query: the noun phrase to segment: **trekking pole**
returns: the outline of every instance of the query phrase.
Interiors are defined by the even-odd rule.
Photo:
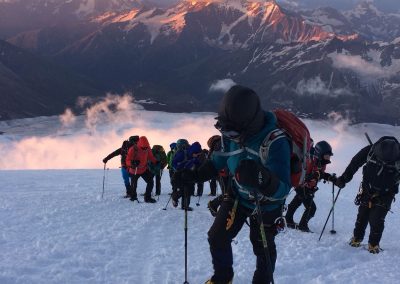
[[[105,175],[106,167],[106,163],[104,163],[103,178],[102,194],[101,198],[103,199],[104,192],[105,188]]]
[[[336,230],[334,228],[334,207],[332,206],[332,229],[330,231],[331,234],[336,234]],[[334,188],[335,186],[333,182],[332,185],[332,203],[333,205],[334,199]],[[333,176],[335,176],[334,174]]]
[[[167,207],[172,197],[172,194],[171,194],[164,208],[163,209],[163,210],[167,210]]]
[[[272,265],[270,257],[270,255],[266,238],[262,216],[261,210],[260,209],[260,205],[257,192],[257,188],[256,190],[254,190],[256,202],[257,218],[260,227],[260,231],[262,239],[263,246],[264,252],[266,259],[267,268],[267,272],[271,281],[270,283],[274,284],[274,280],[273,276]]]
[[[368,133],[364,132],[366,133],[364,133],[370,145],[374,144],[372,142],[372,141],[369,136]]]
[[[185,279],[184,284],[189,284],[189,282],[187,280],[187,246],[188,248],[187,242],[188,224],[187,212],[188,206],[188,189],[186,185],[184,188],[184,194],[185,218],[184,222],[185,240]]]
[[[341,188],[339,188],[339,190],[332,205],[332,207],[329,213],[325,223],[322,231],[320,235],[318,240],[320,241],[321,238],[326,226],[330,216],[333,210],[335,204],[341,191]]]

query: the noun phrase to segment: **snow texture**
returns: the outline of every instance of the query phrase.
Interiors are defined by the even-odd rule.
[[[121,197],[125,192],[118,168],[106,170],[104,198],[101,198],[103,175],[102,165],[99,158],[98,170],[42,170],[0,171],[0,283],[184,283],[184,212],[169,205],[166,211],[162,210],[169,198],[170,187],[168,173],[164,172],[162,179],[162,193],[157,204],[135,203]],[[335,208],[335,223],[336,235],[330,235],[331,224],[330,220],[320,242],[318,238],[331,206],[332,195],[332,185],[321,183],[315,199],[318,209],[315,217],[309,222],[314,234],[290,230],[277,236],[278,259],[275,274],[275,283],[398,283],[400,272],[397,265],[400,261],[398,202],[392,204],[393,213],[388,214],[381,245],[386,250],[375,256],[363,249],[350,247],[347,243],[352,234],[357,208],[353,203],[361,177],[360,171],[341,193]],[[341,173],[354,154],[368,143],[362,135],[367,130],[374,141],[383,135],[394,135],[399,133],[399,128],[385,125],[363,124],[350,127],[345,124],[307,120],[307,124],[311,129],[315,142],[324,139],[330,142],[334,150],[332,162],[327,171]],[[188,213],[188,283],[203,283],[213,273],[207,239],[207,232],[213,220],[206,207],[210,185],[206,183],[199,207],[195,206],[197,197],[191,201],[194,211]],[[250,283],[255,265],[255,260],[249,239],[249,228],[244,226],[233,245],[235,284]],[[31,129],[31,125],[45,121],[51,127],[49,120],[56,118],[27,119],[23,127],[20,123],[19,134],[6,133],[0,136],[3,146],[14,142],[8,138],[14,135],[23,135],[23,128],[29,136],[38,131],[38,135],[45,135],[45,127]],[[168,124],[171,120],[170,115],[157,112],[148,112],[144,119],[157,115],[160,120]],[[140,179],[137,193],[144,193],[145,183]],[[72,147],[58,149],[67,156]],[[299,220],[303,208],[299,208],[294,220]],[[205,124],[202,119],[203,128],[211,128],[212,124]],[[50,127],[48,136],[55,130]],[[293,197],[293,193],[288,198],[289,203]]]

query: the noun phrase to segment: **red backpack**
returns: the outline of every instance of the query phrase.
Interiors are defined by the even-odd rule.
[[[284,135],[288,138],[291,143],[291,158],[290,162],[291,170],[291,185],[295,187],[299,186],[304,181],[307,165],[307,161],[310,156],[310,150],[312,146],[312,140],[308,129],[304,123],[293,113],[282,109],[273,110],[277,120],[277,128],[269,133],[264,140],[260,148],[259,156],[264,163],[267,160],[269,148],[274,141]]]

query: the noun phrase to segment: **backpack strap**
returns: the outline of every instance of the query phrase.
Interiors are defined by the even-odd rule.
[[[268,158],[269,150],[269,149],[273,142],[277,141],[279,139],[284,137],[286,138],[287,137],[285,133],[282,129],[277,128],[269,132],[264,139],[260,146],[260,148],[258,152],[254,150],[249,147],[243,147],[239,149],[233,151],[227,152],[224,151],[224,149],[221,151],[214,151],[213,154],[217,156],[229,157],[232,156],[240,154],[244,152],[247,152],[259,157],[263,165],[265,165]]]
[[[278,128],[269,132],[264,139],[260,147],[258,155],[260,158],[263,165],[266,165],[266,161],[268,160],[269,152],[270,146],[271,148],[272,143],[283,137],[287,137],[286,133],[282,130],[282,129]]]
[[[253,192],[247,188],[243,186],[237,181],[235,177],[233,177],[233,180],[239,192],[248,196],[248,200],[250,200],[254,201],[256,198]],[[267,202],[265,201],[273,202],[285,200],[288,196],[290,192],[288,194],[280,198],[276,198],[265,195],[260,193],[258,198],[260,202]]]
[[[381,167],[377,174],[378,177],[383,171],[385,167],[386,168],[392,169],[400,173],[400,161],[396,161],[393,165],[391,164],[389,164],[381,160],[376,158],[374,154],[374,147],[373,145],[368,153],[366,163],[372,163],[376,165]]]

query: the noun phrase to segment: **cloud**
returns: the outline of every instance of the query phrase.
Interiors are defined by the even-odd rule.
[[[192,143],[198,140],[204,148],[209,137],[219,133],[213,126],[215,114],[211,113],[168,113],[153,111],[146,111],[135,105],[134,100],[123,96],[109,97],[87,106],[88,111],[84,114],[79,116],[74,116],[72,112],[67,111],[58,117],[42,117],[0,122],[0,126],[5,133],[0,136],[0,169],[4,170],[19,169],[103,169],[102,159],[110,153],[120,147],[123,141],[132,135],[147,136],[151,145],[160,144],[167,150],[170,143],[182,138],[188,139]],[[350,126],[349,121],[335,113],[331,113],[328,121],[304,120],[315,142],[326,140],[332,145],[334,153],[333,162],[329,167],[329,171],[342,172],[353,155],[367,143],[364,136],[364,132],[368,132],[374,141],[384,135],[398,135],[399,127],[380,125],[363,124]],[[118,168],[121,164],[118,156],[106,163],[109,168]],[[118,111],[110,111],[114,109],[122,109]],[[66,121],[74,123],[62,123]]]
[[[0,135],[0,169],[68,169],[101,168],[103,158],[121,146],[122,142],[132,135],[146,136],[151,145],[160,144],[168,151],[169,144],[176,141],[180,138],[185,138],[192,142],[199,141],[205,148],[208,137],[219,133],[213,126],[215,114],[175,114],[152,111],[146,111],[136,104],[131,96],[127,95],[120,96],[108,94],[105,98],[91,105],[88,104],[86,110],[83,115],[76,116],[68,109],[58,117],[51,117],[36,119],[25,119],[12,121],[3,128],[6,134]],[[107,164],[110,168],[118,168],[120,164],[120,159],[116,157]]]
[[[67,108],[63,114],[59,116],[59,119],[63,127],[68,127],[72,125],[76,122],[76,117],[73,113],[71,109]]]
[[[368,54],[368,60],[363,59],[360,55],[353,55],[334,53],[328,55],[333,61],[333,66],[337,68],[345,69],[349,69],[366,79],[374,79],[389,78],[399,73],[400,71],[400,59],[392,59],[392,64],[389,66],[380,66],[381,58],[380,60],[381,53],[374,51],[370,51]]]
[[[327,96],[336,97],[340,95],[353,95],[353,94],[350,90],[343,88],[338,88],[334,89],[328,88],[328,87],[325,82],[321,80],[320,76],[319,76],[306,80],[302,80],[298,82],[296,88],[296,92],[301,95],[311,95],[309,96],[318,95],[322,95]]]
[[[213,82],[209,89],[209,91],[216,91],[225,92],[229,90],[232,86],[236,85],[236,84],[233,80],[228,78],[229,79],[224,79]]]

